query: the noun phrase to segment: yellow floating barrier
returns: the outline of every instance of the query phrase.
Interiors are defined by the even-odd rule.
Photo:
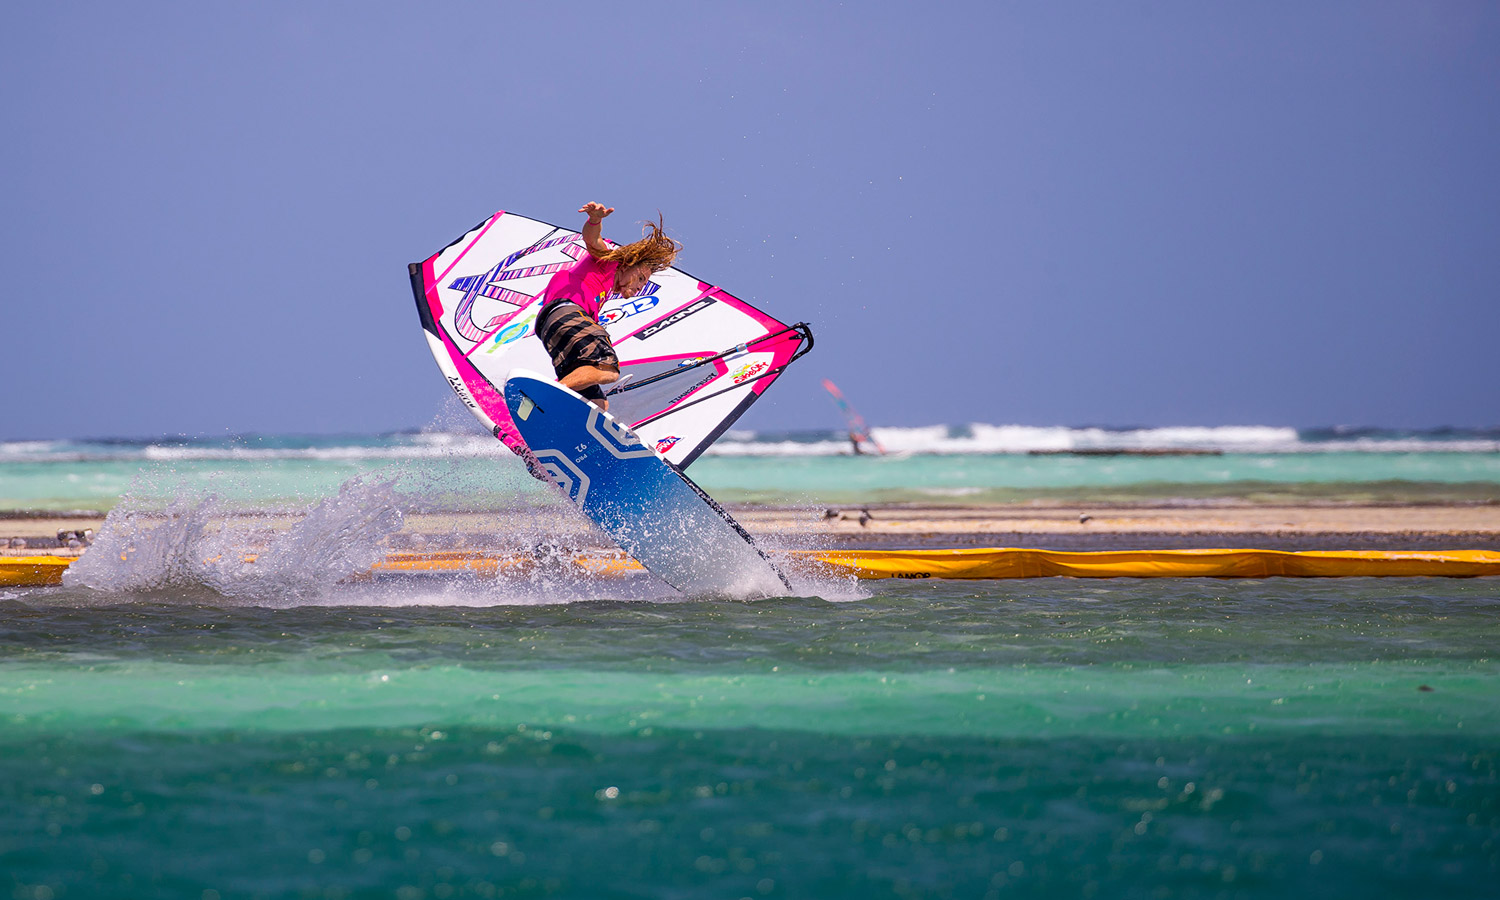
[[[0,587],[26,587],[52,585],[61,583],[63,572],[76,558],[51,555],[18,557],[0,557]]]
[[[995,579],[1054,577],[1116,578],[1191,577],[1242,578],[1292,577],[1456,577],[1500,576],[1500,552],[1476,550],[1432,551],[1281,551],[1250,549],[1221,549],[1069,552],[1011,548],[986,549],[793,551],[779,555],[831,574],[851,574],[862,579],[900,578]],[[501,556],[472,551],[394,552],[372,568],[370,574],[423,574],[522,575],[545,569],[589,577],[616,577],[642,571],[638,563],[618,552],[585,552],[543,561],[517,554]],[[28,587],[58,584],[74,556],[0,557],[0,586]]]
[[[1400,577],[1423,576],[1462,577],[1500,575],[1500,552],[1469,550],[1443,551],[1281,551],[1250,549],[1210,549],[1072,552],[1008,548],[892,551],[824,551],[809,555],[819,562],[836,569],[851,571],[861,578],[945,578],[978,579],[1029,578],[1061,576],[1100,578],[1133,577],[1207,577],[1230,578],[1301,577]]]

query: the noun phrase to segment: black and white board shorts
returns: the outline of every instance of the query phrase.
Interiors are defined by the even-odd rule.
[[[550,303],[541,311],[536,324],[536,332],[550,356],[557,376],[560,380],[579,367],[589,365],[618,372],[620,367],[619,361],[606,330],[599,324],[587,316],[577,304],[565,301]],[[583,396],[592,399],[603,399],[603,391],[597,385],[583,392]]]

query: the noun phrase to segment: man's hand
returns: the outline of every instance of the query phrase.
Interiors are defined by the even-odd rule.
[[[588,202],[577,211],[583,213],[588,216],[591,223],[600,221],[615,211],[613,207],[606,207],[599,203],[595,202]]]
[[[603,218],[614,212],[614,208],[594,202],[585,203],[578,211],[587,214],[588,219],[581,231],[581,235],[585,246],[591,255],[596,259],[609,252],[609,246],[602,238],[602,232],[601,225]]]

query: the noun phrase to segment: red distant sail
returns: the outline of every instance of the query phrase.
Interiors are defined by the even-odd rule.
[[[821,382],[845,417],[850,441],[856,455],[866,452],[862,449],[862,444],[868,444],[874,448],[878,454],[883,455],[887,452],[880,443],[871,436],[869,429],[863,418],[848,402],[834,383],[830,380],[825,379]]]

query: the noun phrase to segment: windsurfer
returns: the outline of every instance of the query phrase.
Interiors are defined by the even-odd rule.
[[[653,274],[670,267],[681,246],[663,232],[661,221],[645,223],[642,240],[612,248],[602,239],[602,221],[615,210],[592,201],[577,210],[588,215],[581,234],[588,254],[572,266],[554,275],[544,291],[545,298],[537,319],[536,332],[551,357],[559,382],[605,409],[609,408],[602,387],[620,379],[620,363],[606,330],[598,321],[601,308],[612,292],[631,298],[644,289]]]

